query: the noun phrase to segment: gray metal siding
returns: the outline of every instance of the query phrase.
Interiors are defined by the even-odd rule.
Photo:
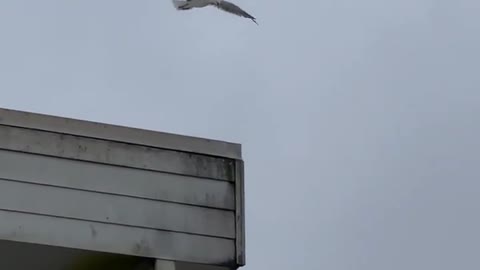
[[[234,180],[233,172],[234,162],[228,159],[200,155],[123,143],[114,142],[42,131],[0,125],[0,149],[25,152],[78,160],[88,161],[121,166],[164,172],[222,180],[230,181]]]
[[[153,171],[80,161],[12,151],[0,150],[0,178],[15,180],[32,183],[36,183],[68,188],[107,193],[156,200],[181,203],[230,210],[235,210],[234,183]]]
[[[241,266],[245,265],[246,261],[245,246],[246,246],[245,227],[245,198],[244,175],[244,162],[241,160],[237,160],[235,165],[236,179],[236,187],[235,192],[236,206],[235,210],[236,218],[236,260],[237,264]]]
[[[220,210],[173,203],[85,191],[4,180],[0,179],[0,209],[9,210],[92,221],[164,230],[175,231],[235,239],[235,220],[233,211]]]
[[[8,240],[90,250],[148,257],[170,260],[175,260],[220,265],[229,265],[234,261],[235,251],[234,240],[217,238],[157,230],[77,220],[0,210],[0,239]]]
[[[232,144],[101,124],[0,109],[0,239],[142,256],[160,259],[219,265],[237,266],[245,264],[245,243],[243,165],[238,148]],[[174,149],[182,142],[186,143],[182,149]],[[115,136],[115,130],[123,134]],[[224,145],[230,150],[221,150]],[[147,143],[138,141],[145,138]]]
[[[241,145],[234,143],[174,134],[121,126],[74,119],[36,113],[0,108],[0,124],[9,126],[22,127],[33,129],[80,136],[143,145],[159,148],[168,149],[228,158],[235,159],[241,159]]]

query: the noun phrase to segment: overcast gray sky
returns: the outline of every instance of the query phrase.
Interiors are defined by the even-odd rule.
[[[175,11],[170,0],[0,0],[0,106],[10,108],[211,138],[242,143],[246,165],[247,231],[247,270],[286,269],[373,270],[436,269],[479,269],[478,251],[480,247],[480,34],[480,2],[476,0],[322,0],[288,1],[234,0],[243,8],[258,18],[259,27],[251,21],[210,8],[185,12]]]

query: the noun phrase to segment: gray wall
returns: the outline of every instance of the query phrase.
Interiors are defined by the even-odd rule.
[[[237,240],[235,173],[235,162],[230,159],[183,152],[132,144],[5,125],[0,125],[0,221],[0,239],[69,247],[191,262],[234,266],[237,262]]]

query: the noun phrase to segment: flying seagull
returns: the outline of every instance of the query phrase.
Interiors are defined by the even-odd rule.
[[[214,6],[224,11],[243,17],[250,19],[258,25],[256,18],[252,16],[233,3],[223,0],[172,0],[174,5],[177,10],[188,10],[194,8],[200,8],[208,6]]]

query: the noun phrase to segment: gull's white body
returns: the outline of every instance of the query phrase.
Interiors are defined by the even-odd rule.
[[[178,10],[188,10],[194,8],[202,8],[208,6],[214,6],[224,11],[253,20],[256,24],[257,23],[255,18],[234,4],[230,2],[222,0],[172,0],[174,7]]]

